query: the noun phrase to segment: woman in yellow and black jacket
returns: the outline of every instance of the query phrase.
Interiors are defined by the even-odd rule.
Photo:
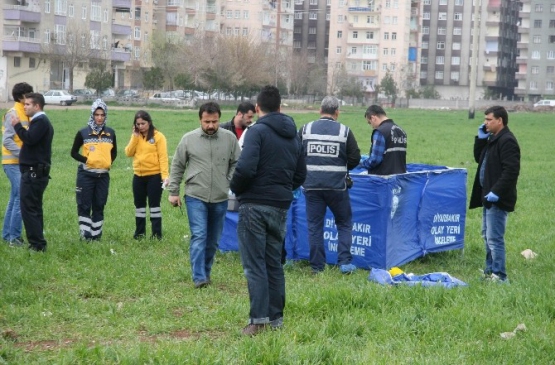
[[[104,220],[104,208],[107,202],[110,178],[109,173],[112,164],[117,156],[117,147],[115,130],[106,126],[108,109],[106,105],[100,98],[92,103],[91,112],[87,127],[77,132],[71,151],[71,157],[80,162],[77,173],[76,194],[80,234],[82,239],[90,241],[101,239]],[[78,152],[82,146],[82,153]]]
[[[134,235],[134,239],[143,239],[146,235],[146,205],[148,201],[152,233],[151,238],[162,239],[162,220],[160,204],[163,189],[168,183],[169,170],[168,165],[167,143],[165,136],[154,127],[151,116],[146,111],[140,110],[135,114],[132,134],[129,142],[125,149],[126,156],[133,157],[133,165],[134,173],[132,185],[134,198],[136,227]]]

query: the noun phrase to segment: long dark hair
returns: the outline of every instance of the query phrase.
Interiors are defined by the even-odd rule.
[[[156,129],[152,122],[152,119],[149,113],[143,110],[139,110],[135,115],[133,123],[133,125],[135,128],[137,119],[140,118],[148,122],[149,126],[149,127],[146,138],[147,141],[153,138],[154,134],[154,132]]]

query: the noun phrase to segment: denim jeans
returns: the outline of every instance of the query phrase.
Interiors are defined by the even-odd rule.
[[[286,228],[287,209],[283,209],[265,205],[247,203],[239,206],[239,218],[237,230],[241,260],[247,281],[250,303],[250,324],[281,323],[285,304],[285,281],[281,258]]]
[[[3,168],[11,184],[10,197],[7,205],[4,219],[2,233],[2,238],[7,241],[11,241],[17,238],[21,238],[22,228],[22,221],[20,205],[20,186],[21,174],[19,164],[4,164]]]
[[[185,199],[191,235],[190,244],[190,261],[191,265],[193,282],[196,283],[209,280],[215,255],[222,232],[227,208],[227,201],[216,203],[208,203],[192,197],[185,196]]]
[[[484,273],[487,274],[496,274],[501,280],[505,280],[507,277],[505,262],[506,262],[505,245],[504,237],[508,215],[508,212],[500,209],[495,204],[489,209],[483,208],[482,235],[485,243],[486,253],[486,257]]]
[[[352,256],[350,251],[352,240],[352,213],[349,194],[348,190],[341,191],[329,190],[309,190],[305,191],[306,205],[306,213],[308,229],[308,235],[310,251],[310,264],[312,269],[316,271],[320,271],[324,270],[326,262],[323,233],[326,208],[329,207],[334,216],[336,226],[338,231],[337,260],[337,265],[343,265],[350,264],[352,260]]]

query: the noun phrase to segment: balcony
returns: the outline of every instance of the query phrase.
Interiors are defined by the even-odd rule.
[[[130,61],[131,57],[131,52],[127,51],[123,49],[112,49],[111,54],[111,60],[113,61],[126,62]]]
[[[119,35],[123,35],[127,36],[132,34],[132,31],[131,26],[118,24],[112,24],[111,29],[112,34]]]
[[[37,53],[41,53],[41,42],[39,38],[34,38],[15,36],[5,36],[2,40],[2,50],[6,52],[22,52]]]
[[[519,64],[527,64],[528,62],[528,57],[526,56],[518,56],[520,57],[516,57],[516,63]]]
[[[517,42],[517,49],[527,49],[529,45],[529,42]]]
[[[40,7],[36,6],[19,6],[14,5],[3,9],[4,15],[4,20],[13,20],[22,22],[35,23],[40,23],[41,19]]]
[[[517,72],[515,75],[515,79],[518,80],[526,80],[527,75],[528,74],[524,73]]]
[[[349,12],[364,13],[375,12],[375,11],[374,7],[349,7],[348,10]]]
[[[130,12],[131,10],[131,5],[132,1],[130,0],[113,0],[112,3],[112,8],[117,12]]]

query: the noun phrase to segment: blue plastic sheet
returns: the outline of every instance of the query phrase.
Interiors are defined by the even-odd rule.
[[[436,272],[420,275],[407,274],[403,273],[392,277],[388,271],[386,270],[376,268],[372,268],[369,275],[368,280],[383,285],[404,285],[413,286],[417,285],[425,287],[438,286],[449,288],[461,286],[469,286],[466,283],[456,278],[445,272]]]

